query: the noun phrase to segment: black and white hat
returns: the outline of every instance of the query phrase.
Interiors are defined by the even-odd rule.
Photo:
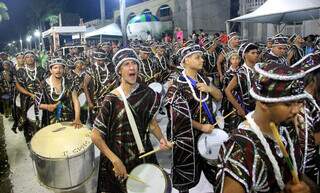
[[[99,52],[93,52],[93,58],[97,60],[105,60],[107,57],[106,53],[98,51]]]
[[[24,53],[24,57],[26,57],[28,55],[33,55],[31,56],[36,57],[35,53],[33,51],[29,50]]]
[[[238,53],[240,57],[244,59],[244,53],[248,52],[249,51],[254,49],[258,49],[258,46],[252,43],[244,43],[242,44],[241,44],[238,50]]]
[[[53,58],[53,59],[49,61],[49,68],[50,68],[55,65],[61,65],[65,67],[66,65],[66,61],[64,59],[60,58]]]
[[[274,36],[272,40],[272,46],[278,46],[282,45],[287,46],[288,42],[288,38],[282,35],[283,34],[279,34],[275,36]]]
[[[203,52],[200,46],[198,45],[192,45],[194,46],[185,47],[185,48],[181,50],[180,55],[180,66],[184,67],[183,64],[183,63],[185,59],[186,58],[191,55],[197,53],[203,54]]]
[[[125,48],[120,50],[113,56],[112,61],[115,67],[115,71],[118,76],[118,71],[120,67],[124,62],[128,60],[132,60],[136,62],[138,64],[138,68],[140,69],[141,63],[136,53],[133,49],[129,48]]]

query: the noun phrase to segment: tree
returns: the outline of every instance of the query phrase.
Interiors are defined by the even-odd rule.
[[[9,20],[8,8],[7,7],[5,3],[1,2],[0,3],[0,22],[4,21],[5,20]]]
[[[28,13],[27,12],[30,23],[29,27],[30,29],[34,29],[39,27],[43,30],[42,28],[44,27],[44,23],[48,21],[50,24],[50,20],[47,19],[50,18],[54,21],[56,20],[56,17],[50,17],[53,15],[57,15],[64,10],[67,1],[55,0],[31,0],[29,12]]]
[[[59,16],[57,15],[48,15],[45,19],[46,22],[49,22],[50,26],[51,27],[59,23]]]

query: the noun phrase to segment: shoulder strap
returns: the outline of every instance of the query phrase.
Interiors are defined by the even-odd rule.
[[[139,134],[135,120],[133,115],[130,109],[125,95],[123,90],[122,89],[120,85],[117,89],[120,94],[124,104],[126,113],[128,118],[131,129],[140,154],[145,152],[140,135]]]

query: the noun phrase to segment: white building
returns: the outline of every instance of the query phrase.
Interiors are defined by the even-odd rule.
[[[173,22],[173,27],[181,27],[183,31],[187,32],[187,11],[186,0],[149,0],[132,6],[126,7],[125,13],[127,18],[127,22],[133,17],[139,14],[144,13],[150,13],[157,16],[160,21],[169,22]],[[206,32],[216,32],[225,31],[225,22],[230,16],[230,0],[223,1],[219,0],[192,0],[192,6],[193,30],[197,30],[202,29]],[[120,23],[120,14],[118,9],[114,13],[114,19],[115,23]],[[186,38],[187,33],[184,33]]]

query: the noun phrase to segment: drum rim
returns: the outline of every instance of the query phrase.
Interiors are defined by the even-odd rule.
[[[91,141],[90,145],[88,145],[88,146],[84,151],[80,152],[78,152],[72,155],[73,156],[68,156],[68,155],[64,157],[52,158],[45,157],[41,155],[40,155],[33,150],[32,146],[32,142],[34,139],[35,134],[32,138],[30,142],[30,149],[31,153],[38,157],[39,158],[46,160],[64,160],[66,159],[78,157],[86,152],[91,148],[93,148],[90,146],[94,146],[93,142]],[[61,124],[67,124],[72,122],[58,122]],[[36,133],[45,128],[44,126],[43,128],[42,128],[36,132]],[[90,130],[89,128],[86,129]]]
[[[159,169],[160,169],[161,173],[165,176],[164,181],[165,179],[165,185],[164,192],[162,193],[167,193],[167,190],[169,186],[167,185],[171,185],[171,183],[169,175],[166,171],[159,166],[155,164],[151,163],[144,163],[140,164],[135,167],[130,171],[129,176],[133,170],[138,167],[142,165],[150,165],[154,166]],[[126,182],[126,189],[129,189],[127,188],[128,184],[128,179]],[[172,186],[171,187],[172,189]]]
[[[56,158],[51,158],[45,157],[36,153],[32,148],[32,145],[30,145],[30,150],[33,155],[38,157],[39,158],[43,160],[53,161],[53,160],[57,161],[62,160],[70,159],[74,158],[79,157],[87,152],[92,148],[94,147],[94,145],[92,142],[85,150],[81,152],[77,152],[77,153],[71,156],[60,157]]]

